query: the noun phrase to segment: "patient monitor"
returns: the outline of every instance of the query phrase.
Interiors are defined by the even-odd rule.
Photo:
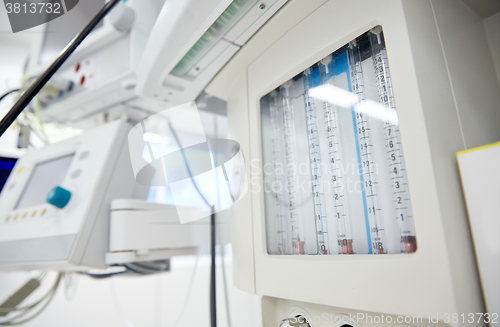
[[[105,254],[108,250],[110,203],[111,199],[132,197],[136,185],[131,166],[126,139],[129,125],[119,120],[91,130],[81,136],[28,153],[18,161],[3,190],[0,199],[0,269],[53,269],[66,270],[96,268],[105,268]]]
[[[194,207],[199,199],[191,180],[187,179],[191,173],[198,175],[200,170],[194,163],[202,158],[210,160],[211,156],[206,148],[196,148],[190,151],[189,145],[198,146],[200,140],[206,140],[201,119],[196,109],[184,114],[185,107],[180,106],[177,110],[173,109],[163,116],[158,115],[133,127],[123,120],[116,120],[85,132],[77,137],[27,153],[14,166],[15,160],[3,165],[12,169],[0,196],[0,270],[38,269],[85,270],[129,263],[169,259],[173,256],[196,253],[197,248],[210,245],[210,213],[203,202],[203,209]],[[164,151],[178,151],[178,155],[160,159],[165,163],[168,180],[163,173],[144,174],[137,177],[134,173],[134,164],[141,163],[141,168],[149,167],[143,156],[158,155]],[[219,179],[205,178],[198,182],[202,191],[218,210],[224,199],[219,193]],[[217,215],[218,233],[218,244],[228,243],[228,214],[220,211]],[[211,144],[216,162],[224,162],[224,144],[212,139]],[[170,127],[180,146],[171,144],[171,139],[164,130]],[[233,172],[232,163],[228,170],[231,182]],[[195,221],[187,221],[182,218],[196,217]],[[236,198],[238,189],[231,184]],[[175,181],[179,177],[188,182]],[[228,153],[234,149],[230,143]],[[194,119],[199,119],[194,129]],[[204,166],[212,169],[210,162]]]

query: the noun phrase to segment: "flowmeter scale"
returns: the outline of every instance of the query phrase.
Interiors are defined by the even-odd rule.
[[[279,255],[306,254],[315,255],[413,253],[417,247],[409,192],[394,96],[382,28],[377,26],[344,46],[261,98],[261,120],[267,253]]]

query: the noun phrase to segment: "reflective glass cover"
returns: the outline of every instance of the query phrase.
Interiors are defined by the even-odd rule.
[[[339,49],[266,95],[261,100],[261,122],[267,252],[278,255],[307,254],[314,255],[411,253],[416,251],[416,238],[395,102],[382,28],[378,26]]]

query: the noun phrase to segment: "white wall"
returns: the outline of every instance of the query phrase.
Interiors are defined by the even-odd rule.
[[[112,326],[139,327],[173,327],[175,322],[184,303],[195,260],[194,256],[173,259],[171,272],[150,276],[128,277],[127,276],[96,280],[86,276],[77,276],[74,300],[68,300],[65,295],[64,283],[61,284],[53,301],[41,315],[23,326],[52,327],[77,327],[81,326],[104,327]],[[210,259],[208,255],[201,255],[199,261],[190,298],[182,319],[177,327],[209,327],[209,293]],[[226,274],[228,281],[231,319],[233,327],[260,327],[260,311],[258,297],[238,290],[233,286],[230,253],[226,255]],[[28,273],[5,273],[0,273],[0,302],[2,302],[28,279]],[[217,269],[217,306],[219,327],[227,327],[227,323],[221,267],[219,259]],[[26,301],[27,305],[39,296],[40,292]],[[113,289],[119,304],[119,309],[113,299]],[[125,323],[121,310],[132,324]],[[54,272],[45,287],[49,286],[54,278]]]

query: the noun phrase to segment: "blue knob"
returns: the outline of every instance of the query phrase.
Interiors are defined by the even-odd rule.
[[[69,201],[71,197],[71,192],[61,187],[57,186],[56,186],[48,192],[46,200],[48,203],[53,205],[56,207],[61,209],[65,207]]]

